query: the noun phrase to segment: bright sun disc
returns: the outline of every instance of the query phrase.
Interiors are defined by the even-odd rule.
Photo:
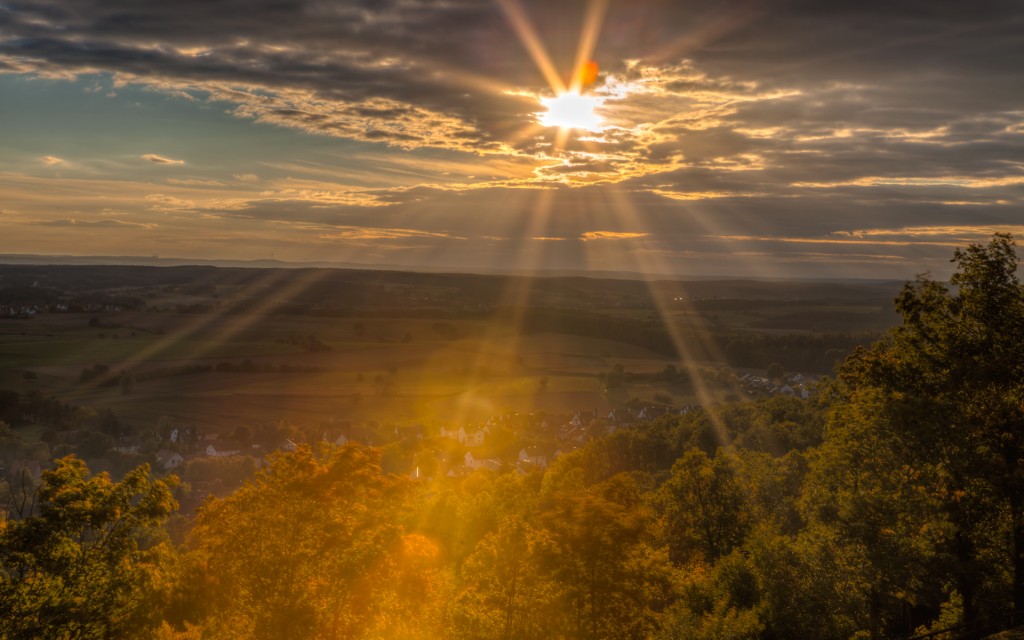
[[[547,112],[540,114],[539,122],[544,126],[553,127],[580,129],[592,131],[599,131],[602,127],[602,118],[595,113],[595,109],[601,105],[602,99],[573,92],[567,92],[552,98],[540,98],[541,104],[547,108]]]

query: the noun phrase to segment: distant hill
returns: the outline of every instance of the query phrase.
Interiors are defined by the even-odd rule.
[[[844,278],[807,278],[773,279],[742,275],[709,276],[697,274],[646,273],[622,271],[576,270],[552,270],[528,271],[513,269],[466,269],[420,266],[413,268],[406,265],[384,264],[368,264],[340,261],[318,261],[296,262],[268,259],[246,260],[198,259],[152,256],[86,256],[19,254],[0,254],[0,265],[41,265],[140,266],[172,267],[179,266],[210,266],[227,268],[280,269],[343,269],[429,273],[445,273],[550,277],[581,277],[603,279],[694,281],[706,281],[717,282],[735,280],[762,282],[886,283],[894,282],[890,280]]]

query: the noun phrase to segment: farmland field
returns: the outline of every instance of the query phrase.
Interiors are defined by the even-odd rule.
[[[430,426],[484,421],[491,415],[512,412],[570,413],[579,410],[609,410],[631,399],[681,406],[698,400],[694,386],[656,378],[668,366],[713,380],[722,369],[757,371],[778,360],[789,370],[825,373],[863,334],[880,331],[891,323],[888,304],[897,287],[891,283],[830,285],[741,282],[651,283],[563,278],[534,279],[371,272],[189,268],[184,270],[116,267],[4,267],[0,269],[0,295],[10,303],[35,304],[39,313],[0,320],[0,388],[54,398],[72,405],[113,410],[122,421],[144,429],[165,417],[216,431],[279,421],[303,424],[334,422],[420,423]],[[727,396],[736,390],[713,383],[700,385],[705,400]],[[602,377],[616,367],[628,375],[626,383],[609,389]]]

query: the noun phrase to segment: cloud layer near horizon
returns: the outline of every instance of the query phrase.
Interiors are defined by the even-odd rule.
[[[32,149],[32,170],[13,152],[0,157],[5,213],[0,222],[33,238],[39,252],[66,250],[72,227],[109,229],[93,253],[128,245],[208,257],[259,257],[278,247],[277,255],[440,266],[593,268],[734,273],[753,268],[782,275],[819,274],[824,264],[838,275],[903,275],[934,267],[957,245],[1024,224],[1024,38],[1024,7],[1012,1],[778,2],[558,2],[393,0],[279,3],[267,0],[169,3],[63,0],[0,3],[0,71],[16,76],[55,79],[112,96],[137,88],[173,99],[183,118],[129,155],[53,147]],[[195,162],[184,149],[156,147],[206,104],[239,118],[360,146],[333,160],[301,155]],[[603,69],[592,93],[603,98],[604,131],[559,133],[538,124],[539,98],[551,92],[509,17],[521,12],[564,79],[571,73],[588,11],[603,18],[592,56]]]

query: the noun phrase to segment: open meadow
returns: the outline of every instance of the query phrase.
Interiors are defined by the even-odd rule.
[[[893,317],[887,306],[892,284],[832,285],[739,282],[647,283],[566,278],[534,279],[376,272],[188,268],[183,270],[69,267],[9,267],[1,273],[0,299],[12,312],[0,321],[0,388],[54,398],[71,405],[113,410],[121,421],[143,431],[165,417],[215,433],[263,423],[423,424],[430,428],[483,422],[492,416],[516,412],[566,414],[582,411],[608,412],[631,401],[680,407],[703,401],[736,397],[736,388],[721,373],[761,372],[778,360],[786,370],[825,375],[861,336],[882,330]],[[658,376],[669,367],[684,373],[683,378]],[[605,377],[618,368],[621,375],[612,383]],[[801,362],[801,349],[814,357]]]

